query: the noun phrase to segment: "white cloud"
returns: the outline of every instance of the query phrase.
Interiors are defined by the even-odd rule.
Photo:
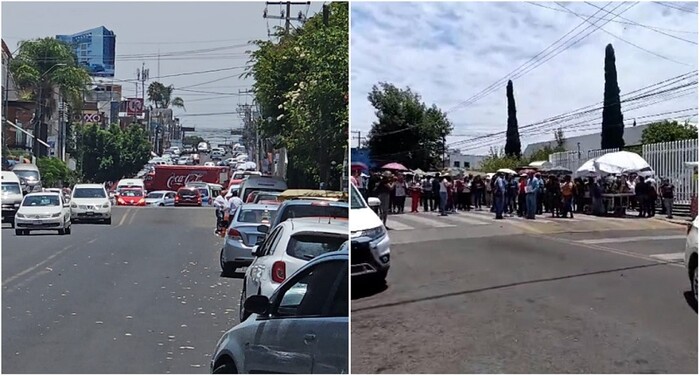
[[[409,86],[421,95],[427,104],[435,103],[444,110],[450,109],[505,76],[581,23],[583,19],[567,13],[554,3],[540,3],[557,11],[523,3],[363,3],[352,3],[351,88],[351,127],[366,134],[375,118],[373,109],[367,100],[367,95],[373,85],[380,81],[390,82],[400,87]],[[655,53],[688,64],[683,65],[668,61],[643,51],[599,30],[537,68],[513,81],[520,126],[602,101],[604,81],[603,68],[605,46],[611,42],[615,48],[619,84],[622,94],[697,69],[697,46],[642,27],[611,21],[603,27],[608,32]],[[475,135],[505,130],[507,113],[504,82],[495,92],[469,106],[450,113],[449,118],[456,126],[455,135]],[[653,3],[639,3],[623,13],[619,21],[630,21],[658,28],[662,31],[697,43],[697,15],[672,9]],[[637,110],[622,110],[627,119],[652,114],[697,107],[697,91],[690,95]],[[583,3],[563,3],[568,9],[586,16],[595,13],[598,9]],[[553,138],[551,131],[547,134],[522,135],[523,148],[529,143]],[[673,3],[679,6],[698,10],[696,3]],[[464,151],[471,153],[488,151],[488,146]],[[449,137],[448,142],[463,140],[471,137]],[[633,3],[626,3],[613,12],[618,13]],[[612,10],[621,3],[614,3],[606,9]],[[596,17],[603,17],[607,12],[599,12]],[[594,3],[601,7],[606,3]],[[668,29],[688,32],[672,32]]]

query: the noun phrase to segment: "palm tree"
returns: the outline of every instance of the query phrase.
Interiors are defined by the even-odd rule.
[[[155,104],[156,108],[165,108],[176,107],[185,109],[184,100],[180,97],[176,97],[172,98],[173,91],[175,89],[173,85],[165,86],[161,83],[156,81],[150,84],[148,88],[148,100],[154,104]]]
[[[37,107],[35,119],[34,133],[36,136],[34,140],[34,154],[39,155],[39,139],[41,124],[51,119],[53,112],[58,105],[54,99],[54,88],[58,88],[60,94],[73,109],[81,109],[83,101],[83,95],[87,87],[91,82],[91,77],[85,68],[78,66],[76,57],[71,47],[67,44],[52,38],[49,37],[27,41],[22,41],[17,54],[10,62],[9,68],[18,87],[22,92],[20,96],[28,97],[35,101]]]

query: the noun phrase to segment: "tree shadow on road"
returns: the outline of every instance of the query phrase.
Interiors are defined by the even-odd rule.
[[[381,282],[376,282],[378,281],[366,278],[353,277],[352,282],[352,290],[351,288],[352,295],[351,299],[354,300],[369,297],[378,294],[387,290],[388,286],[385,281]]]
[[[691,291],[685,291],[683,295],[684,295],[686,301],[690,307],[694,310],[697,315],[698,312],[698,304],[694,297],[693,292]]]

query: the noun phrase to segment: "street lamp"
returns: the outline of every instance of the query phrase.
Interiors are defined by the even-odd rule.
[[[68,64],[62,63],[57,63],[52,66],[42,74],[39,78],[39,87],[38,100],[39,104],[38,113],[36,117],[36,121],[34,129],[34,141],[33,152],[36,158],[39,156],[39,141],[41,125],[42,121],[43,103],[42,93],[43,87],[41,83],[42,79],[56,67],[66,66]]]

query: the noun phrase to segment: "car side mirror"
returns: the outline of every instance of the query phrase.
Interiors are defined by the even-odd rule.
[[[368,199],[368,205],[371,207],[377,207],[381,205],[381,201],[377,198],[375,197],[371,197],[369,198]]]
[[[270,229],[269,225],[262,224],[262,225],[257,226],[257,231],[262,233],[267,234],[268,233]]]
[[[263,295],[254,295],[247,298],[244,303],[244,309],[249,312],[261,315],[267,313],[271,305],[269,298]]]
[[[66,202],[64,202],[63,207],[66,208],[70,207],[70,204]]]

